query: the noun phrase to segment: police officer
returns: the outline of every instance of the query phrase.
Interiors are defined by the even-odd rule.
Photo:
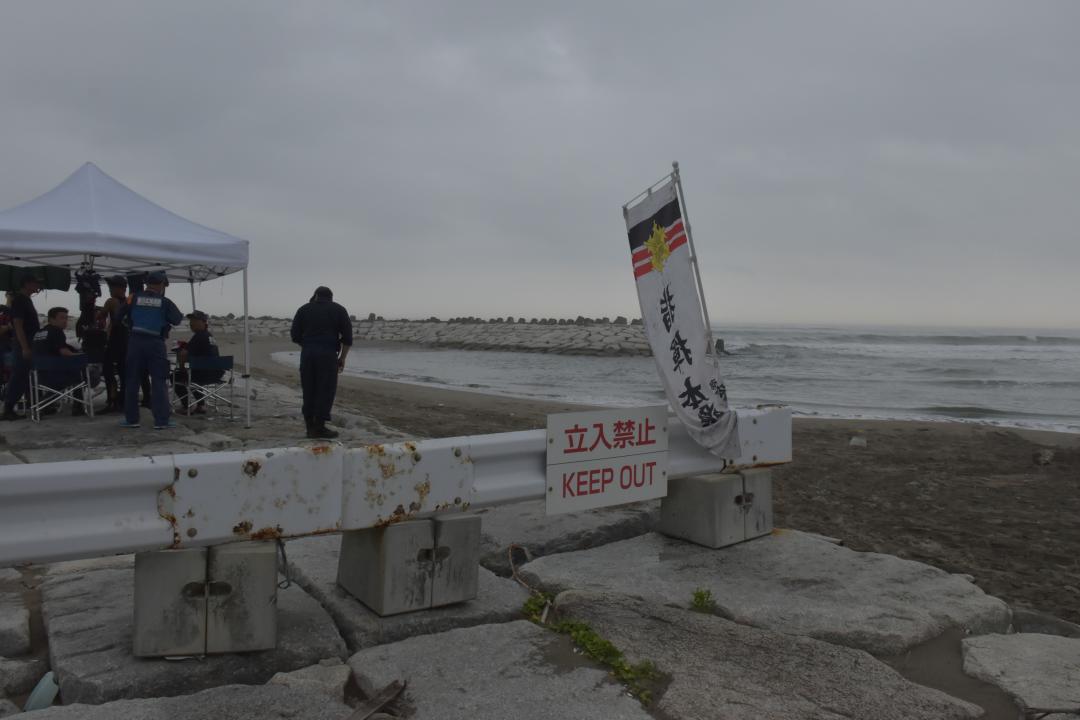
[[[300,307],[294,317],[291,329],[291,340],[301,346],[300,371],[303,399],[302,410],[307,428],[307,437],[333,439],[339,434],[325,426],[330,421],[337,385],[337,376],[343,370],[346,357],[352,345],[352,324],[346,309],[332,300],[333,296],[330,288],[319,286],[310,302]]]
[[[120,423],[122,427],[139,428],[139,410],[138,395],[140,374],[148,370],[151,380],[151,404],[154,420],[154,429],[159,430],[176,426],[170,418],[170,404],[166,385],[169,368],[165,344],[170,328],[181,323],[184,317],[175,304],[163,295],[168,281],[164,272],[157,271],[149,274],[145,289],[134,293],[121,311],[121,321],[126,324],[130,332],[125,363],[124,407],[125,419]]]

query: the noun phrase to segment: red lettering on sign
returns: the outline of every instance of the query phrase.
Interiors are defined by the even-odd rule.
[[[603,423],[595,423],[593,427],[597,429],[598,433],[596,439],[588,450],[593,451],[602,443],[607,449],[611,449],[611,445],[606,438]]]
[[[643,423],[638,428],[637,446],[656,444],[656,440],[652,437],[651,432],[656,429],[656,426],[651,423],[647,416]]]
[[[614,431],[612,443],[613,447],[621,449],[626,449],[628,445],[631,446],[635,445],[634,438],[636,426],[636,422],[630,419],[623,421],[616,421],[614,424]]]
[[[577,473],[577,482],[576,487],[578,496],[588,494],[587,486],[587,482],[586,478],[590,472],[586,470],[582,470]]]
[[[569,473],[563,473],[563,497],[576,497],[570,485],[570,481],[574,478],[574,471]]]
[[[649,470],[648,477],[648,482],[650,486],[653,484],[654,470],[656,463],[655,461],[650,461],[644,465]]]
[[[633,470],[631,466],[623,466],[620,471],[620,488],[627,491],[632,486],[633,480]]]
[[[613,468],[609,467],[604,467],[602,474],[602,492],[606,490],[607,486],[613,482],[614,476],[614,472]]]
[[[584,452],[588,452],[588,449],[584,446],[586,429],[576,424],[572,427],[564,431],[567,437],[568,446],[563,452],[566,454]]]

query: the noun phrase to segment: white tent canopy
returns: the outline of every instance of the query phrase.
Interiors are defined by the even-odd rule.
[[[243,271],[245,380],[250,374],[247,292],[249,242],[187,220],[155,204],[112,178],[89,161],[51,191],[14,208],[0,213],[0,264],[19,266],[54,266],[77,270],[88,267],[101,274],[120,273],[124,274],[162,270],[173,280],[193,283]],[[250,426],[250,403],[248,399],[247,421]]]
[[[102,272],[138,272],[157,269],[166,271],[172,280],[201,281],[243,270],[248,266],[248,242],[187,220],[155,204],[115,180],[92,163],[86,163],[54,189],[15,208],[0,213],[0,263],[15,265],[51,265],[76,269],[92,257],[95,270]]]

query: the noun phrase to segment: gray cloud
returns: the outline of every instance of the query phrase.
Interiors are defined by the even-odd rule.
[[[5,112],[0,138],[0,206],[15,205],[51,187],[86,159],[183,216],[253,240],[252,294],[255,313],[289,313],[318,283],[330,284],[353,312],[401,316],[634,314],[636,307],[619,206],[680,159],[713,320],[1077,326],[1080,206],[1073,197],[1080,180],[1080,49],[1074,37],[1080,6],[1072,2],[921,2],[531,3],[163,3],[15,1],[0,5],[0,90]],[[212,311],[236,310],[238,282],[203,286],[199,300]]]

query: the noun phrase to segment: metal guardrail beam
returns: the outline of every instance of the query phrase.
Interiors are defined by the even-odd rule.
[[[333,443],[301,447],[35,464],[0,467],[0,567],[25,562],[46,562],[149,550],[206,546],[246,540],[313,535],[374,527],[416,517],[545,497],[546,432],[538,430],[347,448]],[[742,456],[728,466],[751,467],[785,463],[791,460],[791,413],[786,407],[738,410]],[[723,470],[725,462],[703,450],[692,441],[674,417],[669,423],[669,479]]]

